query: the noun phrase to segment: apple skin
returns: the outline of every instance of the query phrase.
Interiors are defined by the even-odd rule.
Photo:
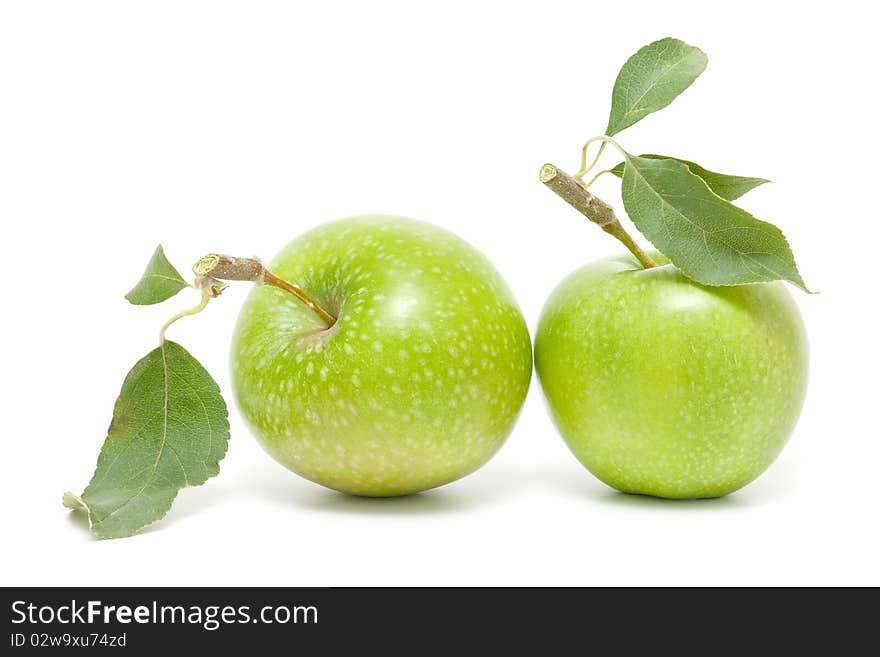
[[[730,287],[706,287],[689,280],[670,264],[644,270],[630,255],[598,261],[573,273],[556,287],[542,311],[535,341],[535,366],[553,419],[572,452],[591,473],[610,486],[624,492],[668,498],[702,498],[724,496],[757,478],[780,453],[797,421],[805,395],[808,369],[808,346],[801,317],[792,298],[781,282]]]
[[[232,384],[239,408],[257,439],[271,456],[295,473],[332,489],[363,496],[400,496],[446,484],[476,470],[495,454],[513,428],[531,382],[532,352],[527,326],[513,296],[499,273],[480,252],[453,234],[424,222],[396,217],[366,216],[333,221],[309,232],[287,245],[268,266],[277,275],[301,287],[338,320],[328,330],[308,307],[288,293],[269,286],[254,287],[240,312],[231,347]]]

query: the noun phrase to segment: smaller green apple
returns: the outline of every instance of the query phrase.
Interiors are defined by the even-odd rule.
[[[535,343],[535,364],[552,416],[573,454],[600,480],[621,491],[670,498],[722,497],[757,478],[780,453],[797,421],[806,390],[808,353],[805,331],[794,301],[781,282],[725,287],[707,287],[691,281],[669,264],[643,270],[631,255],[599,261],[570,274],[552,293],[541,315]]]

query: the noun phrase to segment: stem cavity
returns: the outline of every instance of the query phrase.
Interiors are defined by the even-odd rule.
[[[615,214],[611,206],[587,190],[586,185],[577,178],[548,163],[542,166],[540,172],[540,180],[555,193],[595,224],[622,242],[645,269],[657,266],[655,261],[645,253],[625,230]]]

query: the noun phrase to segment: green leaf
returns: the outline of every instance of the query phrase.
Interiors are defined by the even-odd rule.
[[[691,172],[701,178],[712,191],[719,196],[729,201],[733,201],[755,188],[771,181],[767,179],[723,174],[711,171],[691,161],[655,154],[641,154],[639,158],[673,160],[685,164]],[[618,177],[623,178],[625,162],[621,162],[608,171]]]
[[[131,303],[137,305],[151,305],[167,300],[183,289],[189,286],[179,273],[167,259],[160,244],[153,254],[141,278],[132,290],[124,296]]]
[[[622,185],[622,195],[626,211],[639,230],[686,275],[700,283],[713,286],[745,284],[778,280],[787,280],[808,291],[797,269],[793,255],[783,234],[776,226],[758,219],[714,193],[701,178],[690,171],[687,165],[675,160],[644,158],[627,154]]]
[[[664,108],[693,83],[696,78],[704,71],[708,61],[706,55],[699,49],[674,38],[664,38],[642,48],[623,65],[614,84],[611,111],[605,135],[611,136],[634,124],[649,114]]]
[[[91,529],[99,538],[115,538],[129,536],[165,516],[181,487],[199,485],[219,473],[219,463],[226,453],[229,436],[228,411],[217,385],[205,369],[179,344],[166,341],[137,363],[127,376],[115,405],[112,421],[91,481],[81,496],[65,493],[63,501],[66,507],[86,511]]]

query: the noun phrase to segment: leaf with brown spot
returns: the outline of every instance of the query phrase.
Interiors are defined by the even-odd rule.
[[[225,455],[229,437],[228,410],[217,385],[205,369],[181,345],[167,340],[136,364],[126,377],[115,405],[113,417],[91,481],[81,496],[65,493],[64,505],[87,513],[91,530],[100,538],[113,538],[131,535],[164,516],[181,488],[200,485],[219,472],[219,463]]]

